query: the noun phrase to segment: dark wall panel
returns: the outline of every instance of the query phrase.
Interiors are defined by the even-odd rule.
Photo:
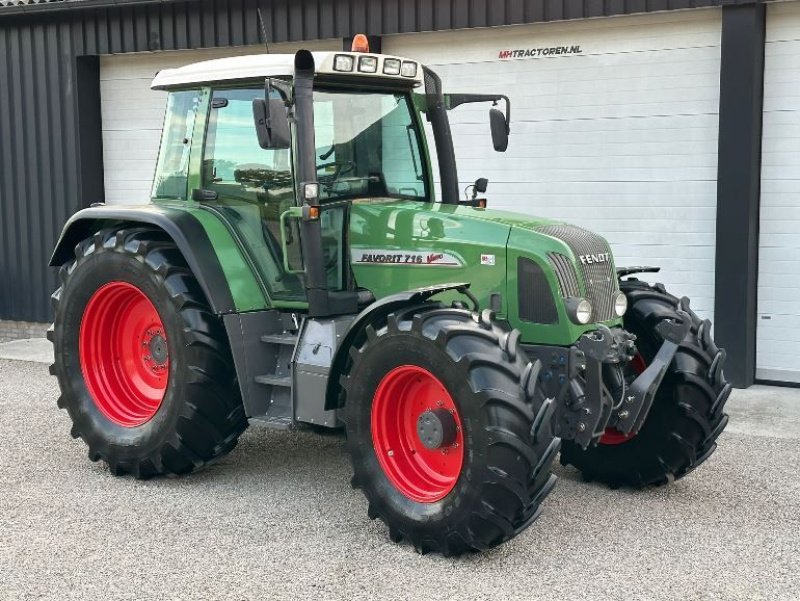
[[[764,5],[727,7],[723,9],[721,55],[717,205],[715,325],[715,337],[720,346],[728,350],[726,374],[735,387],[747,387],[754,383],[756,362],[757,279],[758,271],[760,180],[764,68],[764,49],[766,18]]]
[[[175,0],[168,2],[109,0],[86,0],[68,3],[53,2],[0,7],[0,137],[0,319],[44,321],[51,319],[49,295],[55,283],[54,271],[45,265],[61,227],[71,213],[103,198],[98,55],[104,54],[256,44],[263,42],[256,9],[260,7],[269,42],[348,37],[359,31],[375,35],[537,22],[715,5],[753,4],[755,0],[231,0]]]
[[[68,23],[48,24],[23,23],[15,27],[0,27],[0,131],[0,293],[0,317],[44,322],[50,315],[49,296],[55,280],[47,264],[58,231],[68,216],[81,205],[79,149],[76,136],[77,109],[76,92],[78,87],[72,30]]]

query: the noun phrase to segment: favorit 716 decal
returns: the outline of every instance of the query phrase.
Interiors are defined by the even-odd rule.
[[[459,258],[449,253],[434,251],[415,251],[411,252],[400,250],[372,249],[352,249],[352,264],[397,265],[431,266],[454,267],[460,267],[464,264]]]

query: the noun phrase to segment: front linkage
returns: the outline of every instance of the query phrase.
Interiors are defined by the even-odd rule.
[[[547,396],[556,399],[556,430],[559,437],[573,442],[584,449],[598,442],[608,428],[613,428],[623,436],[632,437],[639,432],[652,406],[659,388],[680,344],[689,332],[691,319],[687,312],[677,309],[678,318],[661,321],[655,329],[664,341],[655,356],[643,372],[630,383],[626,377],[625,368],[637,355],[636,336],[619,327],[611,328],[599,323],[596,330],[585,334],[571,347],[535,345],[522,345],[531,360],[540,360],[545,368],[541,377]]]

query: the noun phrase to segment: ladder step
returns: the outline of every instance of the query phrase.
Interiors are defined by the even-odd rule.
[[[295,345],[297,341],[298,337],[296,335],[288,334],[269,334],[261,336],[261,341],[267,343]]]
[[[261,375],[255,377],[255,381],[260,384],[268,385],[273,386],[292,387],[292,376]]]
[[[289,417],[259,417],[255,418],[251,418],[250,423],[273,429],[287,430],[293,428],[293,420]]]

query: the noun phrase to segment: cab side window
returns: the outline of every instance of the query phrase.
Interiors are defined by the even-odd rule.
[[[263,88],[216,90],[213,95],[203,162],[204,187],[245,200],[256,201],[269,201],[293,193],[290,149],[265,150],[260,147],[254,132],[252,102],[254,98],[263,97]]]
[[[158,199],[167,199],[186,200],[190,149],[196,114],[199,103],[199,90],[188,90],[169,93],[159,154],[151,196]]]

